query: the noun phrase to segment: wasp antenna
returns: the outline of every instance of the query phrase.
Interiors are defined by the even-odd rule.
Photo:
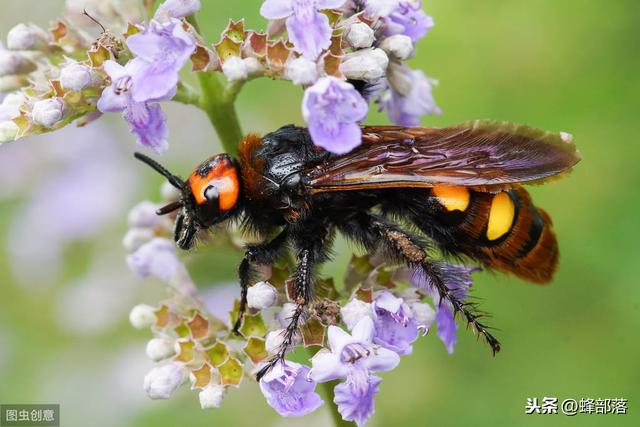
[[[86,7],[84,10],[83,8],[83,15],[85,15],[95,23],[100,26],[103,32],[106,32],[106,28],[104,27],[102,23],[101,23],[95,18],[86,11]]]
[[[183,207],[183,203],[180,199],[179,201],[175,201],[163,207],[158,209],[156,212],[157,215],[165,215],[174,211],[182,207]]]
[[[182,179],[176,176],[171,173],[157,162],[149,157],[139,152],[135,152],[134,155],[135,158],[141,161],[149,166],[165,177],[169,182],[172,185],[176,188],[181,190],[184,185],[184,183]]]

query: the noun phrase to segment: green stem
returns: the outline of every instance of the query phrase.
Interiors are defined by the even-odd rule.
[[[338,379],[333,381],[319,383],[320,389],[319,391],[326,405],[329,409],[333,420],[336,427],[353,427],[355,423],[343,420],[341,415],[338,410],[337,406],[334,402],[334,388],[339,383]],[[311,359],[317,352],[318,348],[317,347],[308,347],[307,351]]]
[[[234,105],[235,97],[235,93],[231,96],[218,77],[218,76],[210,72],[199,72],[197,75],[201,89],[200,100],[199,105],[207,114],[218,136],[225,151],[231,154],[236,154],[238,146],[243,137],[242,132]]]
[[[230,84],[227,88],[216,73],[210,72],[198,72],[197,76],[200,86],[201,91],[199,101],[197,105],[205,111],[220,139],[222,145],[226,152],[233,154],[237,153],[238,146],[243,136],[241,128],[234,105],[237,95],[242,85],[240,84]],[[195,16],[191,16],[186,19],[200,35],[201,34],[197,20]]]

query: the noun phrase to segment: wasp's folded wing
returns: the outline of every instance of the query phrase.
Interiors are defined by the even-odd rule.
[[[431,187],[435,185],[456,185],[481,188],[488,191],[504,189],[519,183],[538,183],[568,171],[581,159],[569,134],[554,133],[519,125],[486,121],[474,121],[458,126],[440,129],[418,128],[407,128],[391,126],[363,127],[363,144],[348,154],[331,158],[323,164],[310,168],[303,173],[304,181],[312,192],[336,191],[377,188],[412,187]]]

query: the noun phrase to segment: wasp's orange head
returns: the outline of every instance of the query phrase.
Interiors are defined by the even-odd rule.
[[[236,207],[240,193],[240,185],[236,163],[228,154],[219,154],[207,160],[197,167],[189,177],[187,185],[193,197],[194,207],[198,219],[204,227],[218,222]]]

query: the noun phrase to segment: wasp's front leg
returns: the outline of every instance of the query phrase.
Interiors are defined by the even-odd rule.
[[[271,265],[275,263],[281,255],[285,247],[288,236],[286,228],[276,237],[272,240],[263,244],[247,246],[245,254],[238,270],[241,288],[241,296],[238,317],[234,325],[233,330],[235,334],[240,335],[239,329],[241,328],[243,320],[247,307],[247,294],[250,283],[254,280],[256,273],[253,265]]]

